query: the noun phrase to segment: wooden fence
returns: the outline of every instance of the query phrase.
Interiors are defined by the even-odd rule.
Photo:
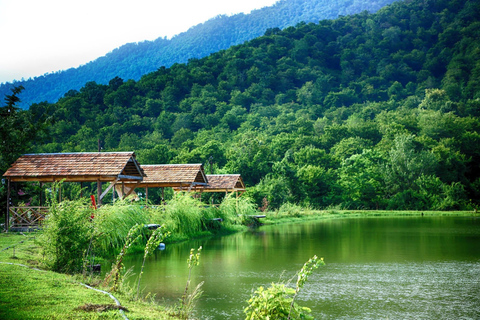
[[[11,228],[30,228],[39,227],[44,219],[47,213],[49,208],[45,207],[36,206],[34,207],[9,207]]]

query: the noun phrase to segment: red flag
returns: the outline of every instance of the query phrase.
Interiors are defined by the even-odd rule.
[[[96,211],[97,207],[95,199],[95,196],[93,195],[91,195],[91,199],[93,208],[94,208]],[[94,215],[92,212],[91,219],[94,219]]]

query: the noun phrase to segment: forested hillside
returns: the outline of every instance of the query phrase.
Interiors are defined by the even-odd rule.
[[[130,79],[139,80],[142,75],[154,71],[163,66],[169,67],[175,63],[185,63],[191,58],[200,58],[212,53],[260,36],[269,28],[284,28],[288,26],[293,26],[300,22],[317,22],[324,19],[332,19],[342,15],[357,13],[364,11],[374,12],[395,0],[377,0],[373,1],[359,0],[282,0],[273,6],[253,11],[249,14],[239,14],[231,16],[219,16],[204,23],[193,27],[186,32],[180,34],[170,39],[159,38],[154,41],[146,41],[138,43],[129,43],[83,66],[49,74],[24,81],[0,85],[0,97],[10,93],[10,88],[14,85],[22,85],[27,89],[19,95],[22,101],[18,106],[26,109],[31,104],[45,101],[55,102],[67,92],[72,89],[78,90],[86,83],[92,81],[101,84],[106,84],[117,75],[125,80]]]
[[[90,82],[78,91],[70,91],[55,104],[44,103],[36,104],[22,114],[26,117],[52,116],[56,123],[31,146],[32,152],[96,151],[98,138],[104,151],[135,150],[141,163],[206,163],[211,156],[215,173],[241,173],[249,189],[247,193],[260,204],[265,197],[271,209],[288,202],[320,207],[387,209],[455,209],[476,207],[480,199],[480,58],[480,0],[431,1],[415,0],[394,3],[374,14],[362,13],[350,16],[267,31],[264,36],[206,57],[160,69],[144,76],[138,81],[115,78],[105,85]]]

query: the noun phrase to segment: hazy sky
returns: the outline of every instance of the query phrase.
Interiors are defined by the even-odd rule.
[[[51,72],[79,66],[102,56],[123,44],[165,37],[169,38],[220,14],[233,14],[273,5],[277,0],[114,0],[0,0],[0,83],[8,81],[25,79]]]

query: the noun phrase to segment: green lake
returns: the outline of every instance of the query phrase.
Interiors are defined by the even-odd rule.
[[[340,219],[261,227],[252,231],[223,237],[206,239],[170,245],[163,251],[159,251],[146,262],[141,286],[148,292],[155,293],[157,300],[170,304],[176,303],[182,295],[188,275],[187,260],[191,248],[203,247],[199,266],[193,269],[192,286],[202,281],[204,293],[197,304],[196,313],[198,319],[245,319],[243,311],[252,292],[259,286],[267,286],[272,282],[292,280],[292,286],[296,282],[295,274],[313,254],[324,258],[326,265],[315,270],[297,298],[298,305],[310,307],[316,319],[480,319],[480,217],[394,217]],[[135,266],[134,273],[138,274],[143,257],[138,255],[125,262],[126,266]]]

